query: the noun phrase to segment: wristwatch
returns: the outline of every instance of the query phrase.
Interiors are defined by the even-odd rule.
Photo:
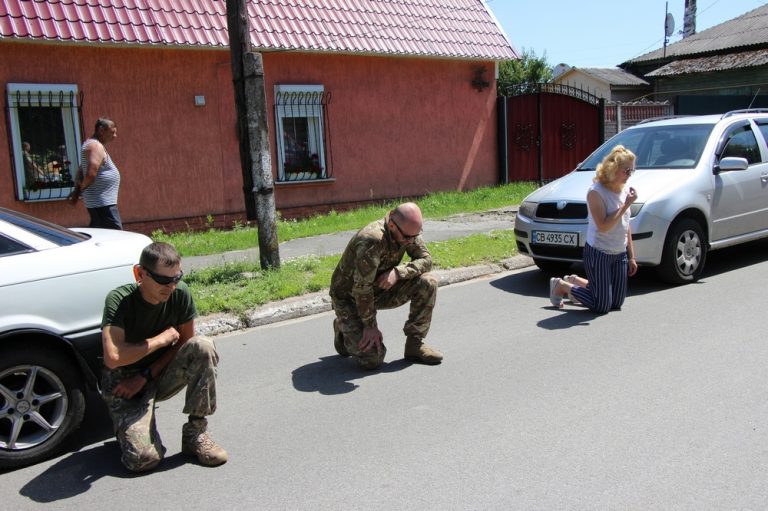
[[[142,377],[146,379],[147,383],[151,382],[154,378],[153,379],[152,373],[150,367],[145,367],[140,373]]]

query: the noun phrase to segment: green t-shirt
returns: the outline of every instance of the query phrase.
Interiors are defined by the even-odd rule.
[[[106,297],[102,324],[102,328],[108,325],[118,327],[124,330],[126,343],[141,343],[165,330],[169,327],[177,327],[195,318],[197,313],[191,294],[186,284],[182,281],[178,283],[176,288],[167,301],[154,305],[147,302],[142,298],[138,284],[134,283],[124,285],[113,290]],[[146,356],[142,359],[126,367],[131,368],[144,368],[159,358],[169,347],[164,347]]]

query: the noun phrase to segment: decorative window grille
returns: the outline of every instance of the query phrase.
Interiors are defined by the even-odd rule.
[[[330,102],[330,93],[325,91],[322,85],[275,85],[275,106],[276,136],[278,163],[277,182],[312,181],[332,178],[332,161],[330,149],[330,138],[328,116],[328,106]]]
[[[67,199],[73,188],[78,166],[82,126],[82,115],[81,111],[83,96],[75,84],[8,84],[6,91],[6,110],[10,136],[9,145],[17,200],[40,201]]]

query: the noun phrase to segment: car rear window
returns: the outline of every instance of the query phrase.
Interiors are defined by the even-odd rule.
[[[3,208],[0,208],[0,219],[45,239],[50,242],[60,246],[66,246],[75,244],[89,239],[88,236],[40,219],[35,218],[21,213]]]
[[[31,248],[14,240],[1,235],[0,236],[0,257],[25,253],[33,251]]]

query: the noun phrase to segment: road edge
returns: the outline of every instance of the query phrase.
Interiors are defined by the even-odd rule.
[[[196,323],[196,333],[201,335],[214,336],[317,314],[331,310],[331,302],[327,290],[317,292],[270,303],[247,311],[241,315],[225,313],[215,314],[197,318]],[[524,268],[533,265],[533,259],[526,255],[516,255],[497,264],[484,264],[445,270],[437,270],[433,273],[437,276],[440,287],[511,270]]]

